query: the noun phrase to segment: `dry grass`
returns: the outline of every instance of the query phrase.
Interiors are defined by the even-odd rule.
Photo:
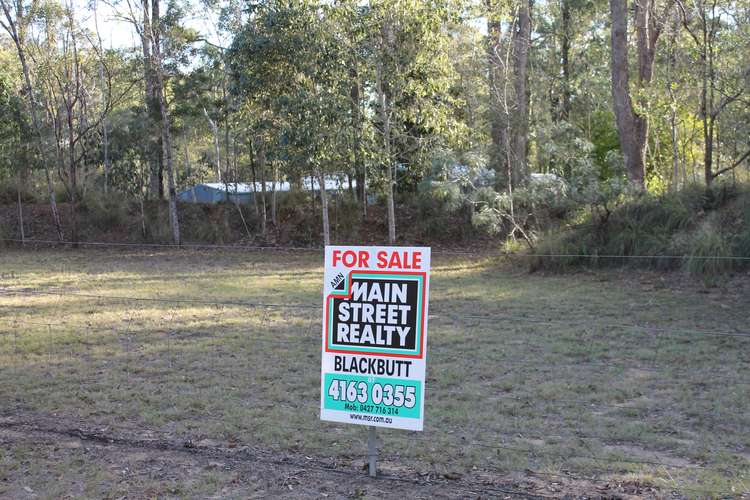
[[[436,256],[433,270],[425,433],[381,432],[384,461],[420,473],[477,473],[523,474],[526,468],[545,473],[634,481],[691,496],[750,495],[749,336],[706,336],[705,332],[747,333],[748,279],[738,277],[724,288],[706,289],[671,275],[610,271],[564,275],[529,274],[494,260]],[[194,442],[249,443],[287,452],[352,460],[362,458],[362,427],[325,424],[318,421],[322,260],[318,254],[260,253],[81,251],[4,251],[0,257],[0,358],[0,398],[3,414],[54,414],[83,420],[96,427]],[[16,464],[18,459],[5,454],[5,463]],[[205,489],[183,492],[201,496]]]

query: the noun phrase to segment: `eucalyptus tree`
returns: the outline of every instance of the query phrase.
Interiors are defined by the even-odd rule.
[[[388,241],[393,244],[396,240],[395,207],[395,192],[398,182],[397,165],[417,176],[424,173],[430,166],[430,154],[453,135],[462,132],[463,128],[455,114],[455,100],[449,91],[459,77],[449,57],[451,40],[448,26],[458,13],[453,2],[411,2],[399,0],[371,1],[366,16],[371,50],[369,59],[375,78],[371,88],[375,98],[372,103],[374,124],[380,139],[380,149],[376,153],[384,168],[387,205]]]
[[[237,113],[244,125],[237,131],[247,138],[249,145],[254,180],[259,175],[261,188],[261,203],[260,210],[262,235],[266,237],[268,212],[266,181],[267,153],[279,136],[280,122],[275,103],[278,93],[289,83],[282,71],[287,59],[296,48],[282,44],[289,26],[279,26],[279,22],[284,22],[284,6],[274,2],[252,3],[247,8],[249,14],[247,20],[238,30],[226,56],[232,79],[231,90],[239,102]]]
[[[636,63],[635,100],[632,96],[629,65],[628,16],[627,0],[610,0],[611,32],[611,79],[613,103],[621,147],[630,181],[641,188],[645,187],[645,178],[646,152],[649,127],[647,93],[651,83],[657,51],[657,44],[675,0],[665,0],[660,3],[655,0],[642,0],[634,2],[634,23],[636,47]]]
[[[5,119],[0,122],[0,178],[10,178],[15,177],[19,235],[22,242],[25,240],[23,201],[27,187],[26,182],[29,175],[29,167],[33,154],[29,144],[33,141],[31,125],[24,113],[24,108],[15,85],[13,75],[9,72],[2,71],[0,75],[0,113]],[[15,69],[14,64],[9,67]]]
[[[368,119],[367,107],[369,102],[368,85],[373,79],[373,68],[368,64],[372,51],[366,18],[368,7],[364,4],[355,0],[344,0],[336,3],[336,9],[329,9],[329,15],[337,30],[338,43],[342,45],[343,59],[347,69],[346,79],[349,85],[349,111],[350,125],[343,132],[348,143],[349,160],[357,186],[357,195],[362,206],[363,217],[367,218],[368,163],[374,149],[372,121]]]
[[[22,71],[28,109],[28,113],[31,117],[35,135],[35,144],[38,157],[44,168],[48,196],[53,221],[59,241],[64,241],[64,237],[56,200],[49,159],[47,151],[45,132],[41,116],[41,107],[37,99],[29,59],[27,53],[27,46],[29,42],[29,34],[34,20],[40,9],[41,0],[0,0],[0,7],[4,13],[0,24],[13,41]]]
[[[177,67],[189,63],[189,42],[195,39],[195,33],[179,24],[184,14],[183,5],[175,2],[168,3],[166,15],[162,15],[160,0],[141,0],[139,4],[132,0],[125,0],[125,12],[123,17],[130,22],[139,36],[142,53],[145,111],[144,116],[147,122],[147,157],[150,167],[150,195],[163,197],[163,168],[166,167],[169,215],[173,244],[181,244],[181,239],[177,203],[176,182],[171,109],[172,105],[168,98],[170,76],[177,72]]]
[[[258,164],[264,170],[268,143],[274,144],[273,156],[275,161],[283,161],[290,178],[300,178],[306,169],[317,179],[321,197],[324,243],[330,243],[326,176],[343,168],[343,134],[351,125],[348,115],[350,108],[350,99],[344,48],[331,12],[334,7],[314,2],[266,2],[254,7],[247,24],[236,38],[231,51],[231,56],[236,88],[248,105],[256,107],[266,119],[255,121]]]
[[[695,63],[699,69],[700,90],[698,115],[702,123],[703,141],[703,167],[705,185],[710,186],[715,178],[740,166],[750,155],[750,143],[745,140],[741,145],[744,149],[731,154],[726,166],[713,167],[719,156],[717,149],[720,144],[717,134],[720,118],[737,103],[743,105],[742,98],[750,89],[750,63],[747,58],[750,53],[750,40],[741,37],[742,29],[747,30],[750,19],[748,6],[738,2],[695,0],[689,4],[681,0],[677,0],[682,24],[694,46],[697,56]]]
[[[497,173],[500,186],[510,191],[528,177],[529,94],[528,81],[528,67],[531,38],[531,21],[533,0],[519,0],[509,3],[493,0],[487,0],[487,7],[489,83],[491,99],[491,133],[492,145],[490,157],[491,165]]]
[[[114,74],[104,53],[100,52],[100,47],[80,24],[72,7],[47,2],[41,12],[40,34],[29,52],[36,65],[35,70],[46,117],[54,133],[58,175],[67,192],[71,208],[71,239],[75,245],[78,240],[78,214],[79,204],[86,190],[86,176],[89,172],[99,144],[99,132],[106,117],[120,100],[128,94],[135,81],[131,80],[115,92],[113,86]]]

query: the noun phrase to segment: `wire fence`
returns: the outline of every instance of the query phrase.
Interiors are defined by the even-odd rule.
[[[478,471],[499,476],[536,476],[610,486],[615,478],[651,477],[658,489],[687,495],[748,496],[750,401],[750,331],[743,328],[684,328],[670,324],[614,321],[560,308],[492,310],[483,302],[431,314],[426,429],[423,433],[381,432],[383,459],[440,474],[459,470],[469,478]],[[312,303],[153,296],[102,292],[58,286],[0,286],[0,400],[7,402],[0,415],[12,415],[32,426],[34,415],[54,413],[93,427],[107,424],[114,440],[120,429],[143,428],[166,444],[237,441],[293,449],[339,461],[356,460],[351,443],[362,443],[362,429],[319,422],[320,360],[320,305]],[[484,484],[483,491],[520,492]],[[337,474],[342,467],[322,467]]]
[[[54,240],[36,239],[0,238],[0,242],[19,245],[59,247],[64,246],[73,247],[150,249],[191,250],[224,250],[258,252],[322,253],[325,248],[321,246],[261,245],[250,245],[242,243],[232,244],[180,243],[182,244],[139,242],[111,242]],[[621,261],[635,260],[648,261],[685,261],[689,260],[706,261],[723,261],[750,262],[750,256],[736,255],[704,255],[624,254],[541,253],[533,251],[519,252],[506,252],[482,250],[460,250],[449,248],[434,248],[431,254],[450,256],[499,256],[518,259],[579,259]]]

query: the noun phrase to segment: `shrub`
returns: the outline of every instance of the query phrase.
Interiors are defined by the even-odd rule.
[[[404,204],[412,208],[415,218],[414,225],[419,238],[461,241],[473,236],[471,221],[471,205],[467,196],[458,181],[441,181],[431,180],[420,183],[417,196],[411,199],[403,199]]]
[[[548,178],[532,179],[525,185],[509,193],[504,191],[500,193],[488,187],[475,190],[471,199],[476,209],[472,215],[472,225],[492,235],[505,234],[513,241],[520,239],[525,240],[530,247],[534,246],[540,233],[564,218],[571,206],[568,194],[568,185],[561,179],[554,176]]]
[[[7,180],[0,184],[0,204],[16,204],[18,200],[18,183],[14,180]],[[21,197],[22,203],[34,203],[38,201],[36,196],[30,186],[26,185],[21,192]]]
[[[624,195],[624,200],[605,217],[591,208],[580,223],[564,231],[554,231],[544,235],[536,250],[540,255],[565,255],[565,257],[537,257],[532,260],[531,268],[563,269],[575,265],[632,265],[671,269],[683,267],[692,274],[713,276],[742,267],[746,261],[726,258],[733,256],[750,256],[750,192],[745,188],[720,184],[709,190],[702,187],[691,187],[681,191],[657,196],[645,193]],[[626,260],[617,257],[637,257]]]
[[[734,254],[740,256],[750,258],[750,194],[743,196],[743,197],[739,207],[739,219],[741,224],[733,242]],[[746,261],[746,265],[750,265],[750,262]]]
[[[79,205],[79,215],[87,225],[102,231],[123,227],[127,224],[130,210],[130,202],[122,195],[116,192],[110,192],[106,195],[99,191],[89,191],[86,196]]]
[[[10,233],[10,228],[4,224],[0,224],[0,248],[5,248],[8,242],[5,240],[12,239],[18,236],[12,236]]]
[[[169,218],[168,206],[167,202],[159,200],[153,200],[144,202],[144,214],[146,230],[144,241],[150,243],[165,244],[169,244],[173,243],[172,235]],[[183,217],[180,218],[182,223]],[[184,234],[184,227],[182,229]]]
[[[732,256],[731,246],[725,237],[717,227],[709,221],[706,221],[695,234],[691,243],[690,253],[686,263],[686,268],[691,274],[704,276],[710,278],[728,272],[734,268],[734,263],[733,259],[727,258]]]
[[[360,203],[346,192],[342,192],[330,197],[329,200],[329,214],[331,229],[331,240],[337,242],[357,241],[359,237],[362,224],[362,207]],[[318,212],[318,218],[323,216]],[[322,232],[322,220],[321,222],[321,234]]]

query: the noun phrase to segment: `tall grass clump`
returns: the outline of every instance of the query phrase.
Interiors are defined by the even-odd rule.
[[[744,268],[749,261],[730,257],[750,257],[750,189],[746,186],[720,184],[708,190],[702,186],[692,186],[680,191],[657,195],[641,193],[625,197],[602,218],[601,211],[585,209],[576,224],[546,234],[540,239],[531,262],[531,269],[565,269],[572,266],[589,265],[645,266],[661,269],[683,268],[693,275],[713,276]]]
[[[686,268],[691,274],[703,276],[708,278],[729,272],[735,268],[736,262],[731,258],[733,255],[732,246],[725,236],[717,228],[711,221],[706,221],[694,234],[690,248],[690,253],[686,260]]]
[[[79,213],[82,218],[84,223],[84,227],[91,228],[101,231],[108,231],[118,229],[124,227],[129,221],[130,210],[131,202],[122,194],[111,192],[106,195],[100,192],[88,192],[79,205]]]

